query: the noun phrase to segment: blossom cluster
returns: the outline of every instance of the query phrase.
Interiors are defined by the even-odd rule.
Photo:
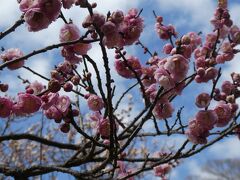
[[[21,0],[20,5],[20,9],[24,14],[24,19],[27,24],[28,28],[29,31],[33,31],[33,32],[41,30],[47,28],[51,23],[57,19],[60,14],[61,6],[61,1],[59,0]]]
[[[117,11],[113,12],[110,16],[106,18],[104,15],[94,12],[92,16],[88,15],[82,24],[84,28],[92,29],[90,30],[95,29],[98,33],[100,30],[103,35],[104,35],[103,39],[103,43],[109,48],[116,47],[122,47],[128,45],[132,45],[139,38],[144,26],[143,24],[143,20],[142,18],[138,16],[138,10],[136,9],[130,9],[126,15],[121,11]],[[92,36],[93,36],[93,38],[95,33],[93,31]]]
[[[222,84],[221,89],[215,88],[212,97],[207,93],[203,93],[199,94],[196,98],[196,103],[197,107],[201,108],[205,108],[205,110],[200,110],[195,116],[189,123],[188,129],[186,133],[190,141],[196,144],[203,144],[207,143],[207,138],[210,133],[209,131],[216,127],[223,127],[227,125],[232,119],[236,113],[238,108],[238,104],[236,104],[236,100],[239,96],[238,84],[239,82],[239,74],[233,72],[232,77],[233,82],[228,81],[224,81]],[[209,107],[212,98],[219,103],[211,110],[206,109]]]

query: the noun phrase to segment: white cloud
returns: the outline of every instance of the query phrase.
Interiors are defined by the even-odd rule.
[[[204,31],[209,28],[209,20],[213,15],[214,9],[216,4],[212,1],[206,0],[197,1],[189,0],[178,0],[180,1],[172,0],[158,0],[158,7],[156,7],[156,11],[157,9],[161,16],[161,12],[168,13],[167,17],[171,17],[175,20],[174,25],[176,22],[178,26],[182,26],[182,27],[186,26],[195,27],[200,27],[200,29],[198,30]]]
[[[239,150],[240,148],[240,143],[239,139],[236,138],[238,137],[231,137],[227,138],[223,141],[217,143],[209,148],[208,152],[212,159],[213,158],[218,158],[222,159],[233,158],[240,158]]]
[[[1,16],[0,23],[1,27],[0,28],[1,32],[3,30],[2,27],[6,28],[6,27],[10,26],[17,20],[18,20],[21,14],[20,10],[18,10],[18,7],[17,0],[6,0],[8,1],[1,0],[0,3],[0,18]]]

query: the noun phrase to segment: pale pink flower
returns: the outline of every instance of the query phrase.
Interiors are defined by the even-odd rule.
[[[101,28],[101,27],[105,22],[105,16],[96,12],[94,12],[92,16],[88,15],[83,22],[82,25],[84,28],[87,28],[94,24],[96,26],[99,28]]]
[[[65,42],[77,40],[80,38],[80,31],[78,27],[74,24],[65,24],[60,30],[60,36],[59,34],[60,42]]]
[[[79,64],[77,63],[82,62],[82,58],[76,54],[73,46],[64,46],[61,51],[62,56],[65,58],[65,61],[70,63],[71,64]]]
[[[101,98],[98,96],[94,94],[90,94],[90,95],[87,100],[88,105],[91,110],[95,111],[99,111],[104,107],[104,103],[102,99],[103,98]]]
[[[155,77],[156,82],[157,82],[163,87],[165,88],[163,89],[169,89],[174,87],[175,86],[175,82],[174,81],[170,75],[163,67],[164,66],[160,66],[155,72],[154,79]]]
[[[108,22],[105,22],[101,28],[101,29],[105,36],[111,36],[116,33],[117,33],[117,29],[116,25],[112,22],[110,21],[106,21]]]
[[[33,89],[35,95],[39,94],[40,93],[44,90],[44,85],[41,83],[37,81],[35,81],[33,82],[27,87]]]
[[[73,45],[73,50],[75,54],[80,55],[86,55],[88,51],[92,48],[92,45],[89,43],[78,43]]]
[[[17,48],[12,48],[5,51],[5,52],[0,55],[0,58],[5,62],[20,58],[24,55],[23,54],[21,50]],[[9,68],[7,69],[13,70],[17,69],[23,66],[24,64],[24,60],[20,60],[22,61],[15,62],[7,66]]]
[[[58,98],[55,104],[56,107],[65,117],[67,114],[71,103],[69,97],[64,95],[59,97]]]
[[[181,81],[182,80],[186,77],[189,67],[189,61],[184,57],[181,55],[178,54],[171,56],[164,65],[164,68],[169,72],[171,77],[177,82]]]

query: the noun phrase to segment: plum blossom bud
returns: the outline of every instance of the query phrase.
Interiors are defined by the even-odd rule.
[[[59,91],[61,89],[61,85],[59,81],[54,79],[51,79],[48,84],[48,88],[50,92],[55,93]]]
[[[99,111],[104,107],[104,103],[102,99],[103,98],[101,98],[98,96],[94,94],[90,94],[90,95],[87,100],[88,105],[91,110],[95,111]]]
[[[0,58],[5,62],[20,58],[24,55],[23,54],[21,50],[17,48],[12,48],[5,51],[5,52],[0,55]],[[15,62],[11,64],[10,63],[7,67],[9,68],[7,69],[13,70],[17,69],[23,66],[24,64],[24,60],[20,60],[22,61]]]
[[[208,107],[210,103],[211,99],[210,95],[206,93],[202,93],[197,96],[196,101],[195,103],[197,107],[202,108]]]
[[[34,92],[35,91],[31,88],[27,88],[26,91],[26,93],[33,94]]]
[[[213,79],[217,76],[218,72],[218,70],[216,68],[212,67],[211,67],[207,69],[206,72],[205,77],[208,79]]]
[[[75,117],[79,115],[79,110],[75,109],[73,109],[72,112],[73,117]]]
[[[231,72],[231,76],[234,83],[235,84],[239,86],[240,84],[240,74],[238,73],[233,72],[232,74]]]
[[[5,92],[8,90],[8,84],[0,84],[0,91]]]
[[[60,126],[60,130],[64,133],[68,133],[70,130],[70,124],[69,123],[65,123]]]
[[[227,95],[230,95],[232,92],[234,88],[234,85],[229,81],[225,81],[223,82],[221,87],[222,91],[223,92]]]
[[[124,15],[122,11],[118,10],[114,12],[113,11],[111,18],[112,16],[112,21],[117,24],[121,23],[124,19]]]
[[[63,86],[64,91],[69,92],[73,89],[73,86],[70,82],[66,82]]]
[[[11,113],[13,106],[13,102],[9,99],[4,97],[0,97],[0,117],[3,118],[9,117]]]
[[[173,48],[173,47],[170,43],[166,43],[168,44],[165,44],[163,48],[163,52],[166,54],[170,54]]]
[[[78,85],[80,81],[80,77],[77,75],[76,75],[71,78],[71,82],[75,85]]]
[[[105,36],[114,35],[112,34],[116,33],[116,29],[117,31],[116,26],[116,25],[110,21],[106,22],[105,22],[103,26],[102,25],[101,29]]]
[[[155,72],[154,78],[156,79],[156,83],[157,82],[163,87],[165,88],[163,89],[169,89],[174,87],[175,83],[171,76],[170,75],[161,65]]]

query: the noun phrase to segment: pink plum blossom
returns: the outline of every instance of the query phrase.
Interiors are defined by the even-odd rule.
[[[28,30],[31,31],[35,32],[43,29],[47,28],[51,22],[48,18],[46,14],[43,12],[42,12],[40,8],[32,8],[28,10],[25,14],[24,19],[26,22],[28,26]]]
[[[214,108],[214,110],[216,113],[218,117],[218,119],[216,123],[216,127],[223,127],[227,125],[231,119],[232,117],[231,109],[229,105],[222,101],[220,101],[218,105]]]
[[[195,104],[198,105],[196,106],[200,108],[204,108],[208,106],[209,106],[211,99],[210,95],[206,93],[202,93],[197,96]]]
[[[59,97],[59,94],[57,93],[49,93],[46,95],[44,95],[40,98],[42,98],[42,104],[41,108],[45,110],[49,109],[52,105],[56,104],[57,101]]]
[[[59,96],[55,104],[56,108],[65,116],[67,115],[69,108],[70,104],[70,100],[68,96],[62,95],[64,96]]]
[[[108,118],[102,118],[98,123],[98,131],[100,135],[104,138],[109,138],[110,134],[110,122]]]
[[[163,177],[167,174],[169,173],[172,168],[172,166],[171,165],[166,163],[167,164],[164,164],[154,167],[154,170],[155,176]]]
[[[215,111],[211,110],[202,110],[198,112],[195,117],[196,118],[196,122],[201,126],[206,129],[210,130],[213,129],[215,123],[217,122],[218,118],[218,117]]]
[[[138,58],[133,56],[130,56],[130,57],[125,60],[127,61],[122,61],[118,59],[115,60],[115,68],[118,74],[122,76],[122,77],[129,78],[134,78],[135,76],[134,72],[131,70],[134,70],[139,76],[141,73],[141,66],[140,62]]]
[[[74,24],[70,23],[72,24],[65,24],[60,30],[60,36],[59,34],[60,42],[62,42],[73,41],[79,39],[80,37],[80,31],[78,27]]]
[[[153,112],[156,117],[156,118],[161,119],[165,119],[171,117],[173,112],[174,112],[174,108],[172,107],[171,103],[167,102],[163,104],[159,102],[155,105],[155,106],[153,110]]]
[[[40,109],[41,105],[41,99],[35,95],[27,93],[19,93],[18,95],[18,99],[17,104],[13,105],[16,107],[14,107],[17,111],[17,113],[25,114],[29,114],[37,112]]]
[[[20,58],[24,55],[23,54],[21,50],[17,48],[12,48],[5,51],[5,52],[0,55],[0,58],[5,62]],[[15,62],[11,64],[10,63],[7,67],[9,68],[7,69],[13,70],[17,69],[23,66],[24,64],[24,60],[20,60],[22,61]]]
[[[9,99],[4,97],[0,97],[0,117],[3,118],[9,117],[11,113],[13,106],[13,102]]]
[[[192,143],[197,144],[206,144],[207,142],[207,138],[209,135],[209,130],[206,128],[205,128],[194,119],[190,121],[189,124],[187,131],[185,133],[188,137],[188,138]]]
[[[172,55],[174,56],[170,57],[164,65],[164,68],[169,72],[171,77],[177,82],[178,82],[182,80],[186,77],[189,67],[189,62],[186,58],[181,55]]]
[[[44,85],[41,83],[37,81],[35,81],[33,82],[27,87],[33,89],[35,95],[39,94],[40,93],[44,90]]]
[[[95,111],[99,111],[104,107],[104,103],[102,99],[103,98],[101,98],[98,96],[94,94],[90,94],[90,95],[87,99],[88,106],[91,110]]]

